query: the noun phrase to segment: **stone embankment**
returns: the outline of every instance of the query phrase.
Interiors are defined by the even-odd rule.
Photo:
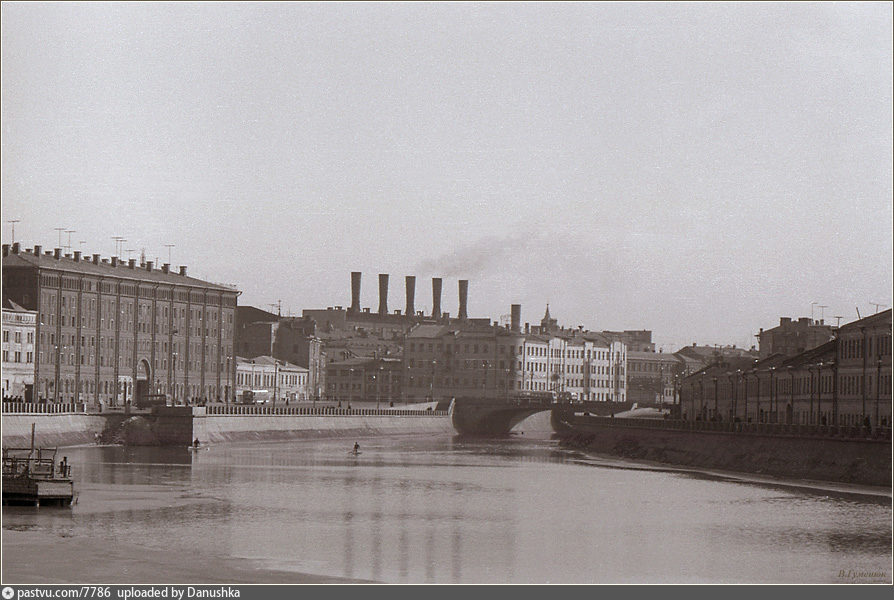
[[[650,424],[641,420],[615,419],[616,423],[610,423],[608,419],[573,420],[557,423],[555,417],[553,421],[564,444],[601,454],[633,459],[659,462],[673,465],[734,471],[782,477],[892,487],[891,438],[866,438],[716,431],[697,431],[659,427],[662,423]]]
[[[4,406],[2,421],[2,440],[5,447],[27,447],[31,442],[31,427],[35,425],[35,443],[39,446],[70,446],[100,442],[130,445],[188,445],[196,438],[207,443],[253,440],[273,440],[321,437],[357,437],[441,433],[453,433],[451,421],[446,411],[428,410],[389,409],[281,408],[227,406],[203,407],[160,407],[151,413],[126,415],[119,413],[85,414],[80,406],[67,412],[40,412],[20,407],[16,410]]]

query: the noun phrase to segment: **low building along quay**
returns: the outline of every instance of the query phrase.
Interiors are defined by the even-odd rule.
[[[890,428],[892,407],[891,387],[892,383],[891,343],[892,313],[890,309],[841,326],[833,339],[811,349],[793,354],[773,353],[757,360],[743,357],[720,359],[683,379],[680,385],[679,409],[684,420],[860,427]]]

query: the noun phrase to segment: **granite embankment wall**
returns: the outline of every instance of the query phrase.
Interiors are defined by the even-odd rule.
[[[3,414],[2,419],[2,446],[7,447],[29,447],[31,442],[31,427],[35,424],[35,444],[42,447],[69,446],[94,443],[96,433],[102,434],[110,424],[108,417],[101,415],[75,414]]]
[[[206,443],[253,440],[277,440],[322,437],[363,437],[380,435],[445,434],[453,433],[451,418],[444,413],[424,414],[397,414],[384,411],[353,411],[366,414],[265,414],[262,410],[255,414],[207,415],[203,409],[168,408],[151,415],[147,414],[127,416],[120,414],[3,414],[2,419],[2,442],[5,447],[27,447],[31,441],[31,424],[35,423],[35,441],[38,446],[68,446],[94,443],[96,434],[100,434],[104,443],[121,443],[131,445],[188,445],[195,437]]]
[[[450,416],[358,415],[337,415],[333,416],[311,415],[292,416],[268,415],[209,415],[193,417],[193,437],[213,443],[230,441],[294,439],[320,437],[365,437],[370,436],[442,433],[447,434],[454,433]]]
[[[589,424],[572,430],[563,431],[559,434],[565,444],[604,454],[633,459],[654,461],[674,465],[744,472],[790,478],[808,479],[890,487],[892,482],[891,441],[787,436],[700,431],[670,430],[596,424]]]

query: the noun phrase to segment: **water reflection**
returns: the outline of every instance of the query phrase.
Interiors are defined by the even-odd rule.
[[[126,540],[176,555],[199,551],[202,555],[243,560],[262,568],[406,583],[485,582],[676,582],[681,581],[834,582],[839,568],[888,566],[891,555],[891,500],[743,482],[662,470],[631,470],[560,448],[549,439],[468,440],[446,437],[365,439],[362,457],[348,457],[344,440],[220,445],[196,454],[180,448],[77,448],[67,453],[75,467],[80,495],[78,505],[61,511],[3,510],[4,529],[38,529],[59,536],[104,538],[112,549]]]

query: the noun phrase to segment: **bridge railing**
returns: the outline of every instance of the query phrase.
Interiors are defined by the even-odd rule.
[[[617,427],[730,433],[739,434],[792,436],[799,437],[815,437],[849,439],[862,439],[888,441],[892,440],[892,431],[890,427],[840,426],[816,425],[727,422],[622,418],[591,416],[576,416],[569,422],[592,423]]]
[[[440,410],[374,409],[369,408],[353,409],[329,407],[276,407],[252,405],[209,405],[204,408],[206,415],[259,416],[377,416],[442,417],[448,415],[448,411]]]
[[[2,414],[7,414],[11,415],[20,414],[83,414],[87,412],[85,403],[17,403],[2,402]]]

